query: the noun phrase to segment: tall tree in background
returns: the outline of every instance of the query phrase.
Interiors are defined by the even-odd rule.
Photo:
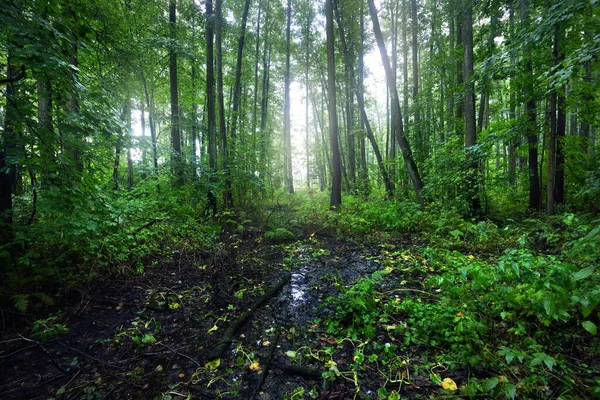
[[[331,186],[330,207],[334,209],[340,208],[342,203],[341,192],[341,160],[338,141],[338,126],[336,100],[335,56],[333,9],[333,0],[326,0],[326,23],[327,57],[327,88],[330,144],[331,152]]]
[[[218,113],[221,160],[221,165],[224,177],[224,184],[223,199],[225,208],[233,208],[233,202],[231,176],[229,166],[229,150],[227,140],[226,119],[224,101],[223,72],[222,39],[222,27],[223,23],[222,8],[222,0],[215,0],[215,35],[216,57],[217,101]]]
[[[284,152],[284,180],[286,189],[290,194],[294,193],[291,148],[291,136],[290,103],[290,54],[291,32],[291,0],[288,0],[286,14],[286,47],[285,60],[284,95],[284,128],[283,132]]]
[[[481,210],[481,204],[479,198],[479,163],[476,151],[477,138],[475,108],[475,98],[473,76],[474,63],[473,46],[473,12],[471,0],[459,0],[458,4],[463,15],[462,30],[463,54],[464,78],[465,79],[464,100],[465,138],[467,168],[466,193],[471,213],[475,215],[479,214]]]
[[[391,107],[395,108],[395,113],[391,113],[395,120],[395,130],[396,139],[402,152],[403,157],[408,173],[413,185],[417,199],[420,204],[424,204],[422,193],[423,184],[420,175],[407,139],[404,135],[402,117],[397,91],[393,79],[393,74],[383,39],[379,23],[376,9],[373,0],[369,0],[369,8],[373,24],[374,33],[376,38],[385,71],[387,84],[391,97],[390,101]]]
[[[534,81],[531,46],[528,42],[523,45],[524,77],[525,111],[527,120],[526,131],[528,146],[529,189],[529,210],[540,210],[540,186],[538,170],[538,140],[537,117],[536,102],[534,85]],[[529,13],[529,0],[524,0],[519,3],[522,28],[525,29],[530,22]]]
[[[212,0],[206,0],[206,89],[208,146],[209,166],[211,177],[207,195],[208,202],[206,210],[216,216],[217,206],[215,182],[215,177],[217,170],[217,154],[216,121],[216,99],[214,73],[214,17]]]
[[[176,4],[176,0],[170,0],[169,5],[169,30],[170,34],[169,59],[170,92],[171,110],[171,132],[172,158],[175,177],[175,185],[182,185],[184,176],[182,155],[181,152],[181,140],[178,91],[177,56],[176,17],[177,13]]]

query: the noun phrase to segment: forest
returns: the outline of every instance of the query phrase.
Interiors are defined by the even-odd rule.
[[[0,399],[431,399],[436,398],[553,399],[600,398],[600,129],[600,5],[597,0],[2,0],[0,8]]]

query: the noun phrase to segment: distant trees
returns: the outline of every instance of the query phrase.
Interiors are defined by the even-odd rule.
[[[301,170],[311,188],[332,189],[331,206],[339,206],[343,193],[413,199],[422,204],[450,203],[476,218],[510,204],[533,211],[559,212],[565,207],[592,208],[598,192],[597,140],[599,120],[598,54],[599,10],[589,2],[575,1],[547,3],[531,0],[510,3],[430,0],[385,0],[378,11],[373,1],[341,0],[328,2],[324,10],[312,1],[249,0],[233,2],[208,1],[201,8],[191,0],[104,2],[85,0],[72,3],[5,0],[1,5],[0,62],[0,208],[3,243],[12,242],[11,229],[38,220],[60,200],[76,202],[105,191],[116,197],[153,179],[174,183],[173,190],[190,190],[203,216],[217,215],[221,209],[239,210],[280,191],[294,192],[293,180]],[[380,104],[372,85],[377,67],[365,68],[364,58],[379,48],[390,104]],[[292,118],[298,98],[305,101],[301,128]],[[326,35],[319,34],[320,14],[325,10]],[[302,93],[291,93],[297,82]],[[403,157],[395,158],[395,144]],[[372,21],[363,21],[367,11]]]

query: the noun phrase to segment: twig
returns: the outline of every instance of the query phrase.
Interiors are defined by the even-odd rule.
[[[15,351],[11,353],[6,355],[0,356],[0,360],[7,359],[21,352],[37,347],[35,344],[30,346],[24,347]]]
[[[43,351],[49,358],[51,363],[58,369],[62,372],[68,374],[68,371],[61,366],[41,343],[35,340],[31,339],[25,337],[20,334],[17,335],[21,338],[21,340],[31,343],[33,343]]]
[[[440,296],[435,294],[420,290],[416,289],[406,288],[398,288],[400,289],[395,289],[384,292],[382,293],[386,294],[394,292],[398,292],[409,291],[415,292],[427,295],[434,297],[440,297]]]
[[[275,350],[277,347],[280,337],[280,333],[281,332],[277,331],[272,343],[268,357],[263,369],[262,373],[259,378],[258,382],[253,392],[249,398],[249,400],[254,400],[260,391],[265,381],[271,365],[273,358]]]
[[[56,343],[68,349],[85,357],[102,365],[113,368],[118,369],[126,369],[123,367],[117,366],[117,365],[105,362],[86,353],[77,349],[67,345],[59,341],[56,342]]]
[[[243,314],[230,326],[219,343],[215,345],[209,354],[208,359],[211,360],[217,359],[222,357],[232,340],[234,335],[240,327],[244,325],[245,323],[259,307],[278,292],[288,283],[291,278],[291,274],[287,273],[283,277],[279,282],[270,289],[262,296]]]
[[[169,346],[165,344],[161,343],[159,344],[161,345],[169,350],[173,353],[180,356],[185,358],[193,362],[196,366],[200,367],[201,365],[200,363],[191,357],[184,354],[173,349]]]

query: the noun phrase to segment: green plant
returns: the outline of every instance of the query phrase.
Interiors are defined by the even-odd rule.
[[[267,231],[265,234],[265,238],[272,241],[276,243],[281,243],[296,240],[296,238],[294,234],[285,228],[276,228],[272,230]]]
[[[41,341],[46,341],[57,337],[61,335],[69,332],[68,327],[64,324],[59,322],[60,318],[60,314],[43,319],[36,320],[33,324],[32,331],[34,335],[39,337]]]

